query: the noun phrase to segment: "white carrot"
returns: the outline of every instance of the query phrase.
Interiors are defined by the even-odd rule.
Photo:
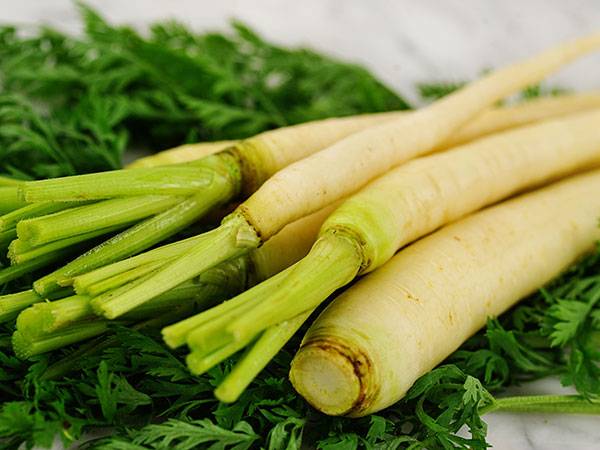
[[[224,260],[237,256],[259,246],[287,224],[353,192],[372,179],[409,159],[432,151],[454,132],[498,100],[540,79],[575,58],[600,47],[600,35],[595,35],[556,47],[524,62],[510,66],[488,75],[424,109],[367,129],[341,140],[324,150],[295,163],[277,173],[234,212],[224,220],[222,226],[208,234],[206,240],[141,284],[107,302],[97,303],[97,311],[109,318],[114,318]]]
[[[591,93],[567,94],[551,97],[542,97],[512,105],[494,108],[486,111],[480,115],[476,119],[462,127],[442,144],[441,148],[448,148],[469,142],[483,136],[554,117],[558,117],[581,111],[600,107],[600,93],[590,92]]]
[[[600,236],[598,221],[600,214],[600,171],[594,171],[559,183],[472,215],[421,240],[402,251],[383,267],[364,278],[334,301],[311,326],[292,364],[291,379],[296,389],[316,408],[327,414],[361,416],[378,411],[398,401],[418,377],[435,367],[485,324],[487,318],[497,316],[556,276],[585,252],[589,251]]]

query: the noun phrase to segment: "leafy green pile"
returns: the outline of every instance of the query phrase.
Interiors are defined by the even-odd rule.
[[[23,178],[42,178],[119,168],[124,149],[132,144],[147,146],[155,150],[191,141],[246,137],[271,128],[328,117],[408,108],[405,101],[378,81],[362,67],[341,62],[306,49],[285,49],[266,42],[242,23],[234,22],[230,33],[197,34],[174,22],[154,24],[146,37],[129,27],[111,26],[91,9],[79,3],[85,34],[80,37],[69,36],[45,27],[32,37],[25,37],[13,26],[0,26],[0,172]]]

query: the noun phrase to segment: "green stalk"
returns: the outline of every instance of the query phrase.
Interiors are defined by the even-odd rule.
[[[282,284],[265,296],[264,300],[251,309],[230,322],[226,328],[226,332],[236,340],[245,340],[249,337],[255,335],[269,327],[283,321],[288,320],[304,312],[315,308],[337,289],[347,284],[355,278],[361,267],[362,258],[353,240],[340,233],[331,232],[324,235],[319,238],[308,255],[295,265]]]
[[[113,277],[146,265],[173,259],[193,247],[198,240],[198,235],[190,238],[170,244],[165,245],[129,258],[110,264],[101,267],[90,272],[75,276],[70,282],[72,283],[78,293],[84,294],[91,286]]]
[[[103,201],[58,212],[53,214],[21,221],[17,225],[18,238],[32,246],[39,246],[51,242],[116,226],[125,226],[161,212],[168,208],[172,207],[184,200],[180,197],[170,196],[145,196],[141,197],[122,198]]]
[[[251,289],[218,306],[187,320],[177,329],[163,331],[164,339],[169,334],[170,345],[174,343],[181,345],[181,339],[185,337],[185,341],[191,349],[197,352],[208,353],[234,341],[231,336],[225,333],[226,328],[232,321],[246,313],[261,303],[270,292],[278,290],[289,273],[293,270],[292,266]],[[255,335],[246,337],[245,341]]]
[[[201,375],[230,356],[236,353],[252,342],[255,338],[250,338],[250,339],[243,341],[229,343],[222,347],[207,354],[195,350],[186,357],[186,362],[191,372],[195,375]]]
[[[166,260],[164,261],[157,261],[143,265],[125,272],[113,276],[88,286],[84,289],[75,287],[77,293],[89,295],[95,297],[112,290],[116,289],[137,279],[147,275],[155,271],[171,260]]]
[[[293,336],[312,313],[314,309],[288,320],[280,323],[267,329],[245,353],[217,388],[214,393],[218,400],[222,402],[229,403],[235,402],[249,385],[266,366],[270,361]]]
[[[203,194],[189,198],[172,208],[164,212],[142,222],[119,234],[77,258],[56,271],[34,282],[34,288],[38,293],[45,294],[49,293],[68,282],[73,277],[138,253],[173,235],[188,226],[220,202],[227,195],[226,191],[228,187],[222,184],[215,183],[210,190],[206,190]]]
[[[0,189],[0,214],[4,214],[26,206],[26,203],[22,200],[20,198],[18,194],[19,192],[17,186],[2,186]]]
[[[80,321],[94,317],[89,297],[76,295],[50,302],[37,303],[21,312],[17,318],[16,328],[22,335],[32,339],[42,337]]]
[[[108,321],[94,321],[80,323],[54,333],[45,335],[39,338],[32,337],[23,335],[20,331],[14,331],[12,338],[12,343],[14,352],[19,359],[29,359],[36,355],[52,351],[61,348],[70,344],[91,338],[99,335],[107,331]]]
[[[83,202],[66,202],[62,203],[56,202],[58,203],[40,203],[28,205],[0,216],[0,231],[5,230],[12,229],[22,220],[54,213],[60,211],[76,206],[81,206]]]
[[[232,177],[230,189],[235,191],[241,177],[237,159],[229,153],[222,153],[217,155],[209,156],[198,161],[170,166],[122,170],[28,182],[23,183],[22,193],[25,200],[29,202],[82,200],[148,195],[194,195],[212,186],[217,178]]]
[[[490,412],[499,411],[523,413],[538,413],[581,414],[600,414],[600,400],[589,400],[581,396],[575,395],[539,395],[537,396],[518,396],[495,399],[494,402],[480,410],[482,415]]]
[[[196,245],[182,256],[155,273],[143,283],[137,285],[128,290],[121,291],[119,295],[115,295],[96,301],[94,305],[97,312],[107,318],[114,319],[149,300],[188,280],[223,261],[243,255],[249,250],[258,246],[260,242],[253,229],[249,229],[245,221],[237,216],[233,216],[218,228],[200,236]]]
[[[0,323],[8,322],[16,318],[22,310],[36,303],[42,302],[44,299],[32,290],[0,296]]]
[[[52,263],[68,257],[70,255],[76,250],[76,247],[70,247],[51,253],[45,254],[35,259],[27,261],[23,263],[11,266],[0,270],[0,285],[4,284],[10,281],[17,279],[26,274],[31,273]]]
[[[95,318],[91,303],[90,296],[74,295],[54,301],[37,303],[19,314],[16,325],[17,330],[24,336],[32,338],[39,338],[46,334],[50,334],[79,322]],[[184,303],[188,303],[198,307],[207,307],[219,300],[225,298],[225,289],[197,283],[189,282],[172,290],[124,316],[125,321],[139,320],[168,312]]]
[[[208,325],[219,319],[222,316],[244,304],[247,300],[243,293],[232,299],[224,302],[215,307],[177,323],[162,330],[163,339],[170,348],[176,348],[185,344],[189,339],[190,333],[202,330]],[[266,286],[276,283],[285,276],[282,272],[270,278]],[[201,350],[202,346],[196,344],[195,340],[191,338],[191,345]],[[204,273],[200,277],[210,276],[212,270]],[[228,281],[227,286],[232,286]]]
[[[13,347],[18,358],[27,359],[34,355],[51,351],[104,333],[108,326],[109,322],[98,318],[91,312],[89,298],[84,296],[74,296],[69,298],[47,303],[39,303],[21,313],[17,319],[17,326],[13,338]],[[183,286],[167,296],[153,300],[143,308],[132,312],[123,318],[127,323],[150,317],[142,326],[148,327],[160,327],[187,316],[192,313],[193,309],[203,305],[213,304],[223,298],[223,289],[207,289],[204,285],[198,284],[193,286]]]
[[[84,242],[102,235],[111,233],[117,231],[127,224],[124,224],[101,229],[52,242],[39,246],[31,247],[19,239],[12,241],[9,247],[8,257],[13,264],[19,264],[27,262],[62,249],[70,247],[79,243]]]

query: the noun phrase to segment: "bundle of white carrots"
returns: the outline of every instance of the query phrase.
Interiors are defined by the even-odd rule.
[[[23,208],[40,208],[41,213],[11,217],[18,239],[10,243],[13,261],[27,252],[54,255],[72,243],[117,230],[139,220],[146,219],[34,283],[33,290],[0,299],[0,319],[4,305],[7,318],[32,305],[20,314],[13,343],[20,356],[27,357],[105,332],[108,319],[130,323],[182,305],[184,317],[265,280],[236,297],[162,330],[166,343],[173,347],[189,345],[188,365],[194,373],[201,373],[243,348],[250,348],[215,393],[222,401],[234,401],[319,304],[341,286],[384,265],[402,247],[452,221],[523,190],[533,188],[600,163],[600,96],[586,93],[490,110],[494,103],[537,81],[579,56],[600,48],[600,34],[561,45],[524,62],[496,71],[419,111],[324,121],[268,132],[242,142],[202,145],[203,158],[187,163],[17,184],[15,200],[31,203]],[[299,391],[322,410],[332,414],[360,414],[380,408],[392,395],[372,405],[353,396],[358,382],[360,398],[369,397],[362,390],[363,380],[349,382],[341,378],[349,363],[315,363],[311,358],[330,358],[311,351],[310,338],[294,364],[293,380]],[[212,208],[251,195],[213,231],[133,256],[193,222]],[[340,371],[341,401],[330,408],[319,403],[315,385],[320,364],[327,370]],[[178,162],[191,156],[184,147],[137,167]],[[505,310],[507,302],[489,309],[493,314]],[[473,332],[483,319],[474,319],[468,331]],[[98,217],[111,211],[110,217],[99,226]],[[578,183],[596,186],[595,176]],[[239,282],[234,289],[225,289],[232,278]],[[39,303],[50,294],[58,301]],[[77,219],[69,228],[61,224]],[[323,209],[345,198],[342,204]],[[315,228],[324,220],[317,237]]]

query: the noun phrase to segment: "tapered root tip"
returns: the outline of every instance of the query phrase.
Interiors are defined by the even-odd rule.
[[[356,372],[355,366],[348,356],[334,347],[323,345],[308,345],[300,349],[293,360],[290,373],[290,379],[295,389],[309,403],[319,411],[332,416],[345,415],[352,412],[361,399],[361,381]]]

